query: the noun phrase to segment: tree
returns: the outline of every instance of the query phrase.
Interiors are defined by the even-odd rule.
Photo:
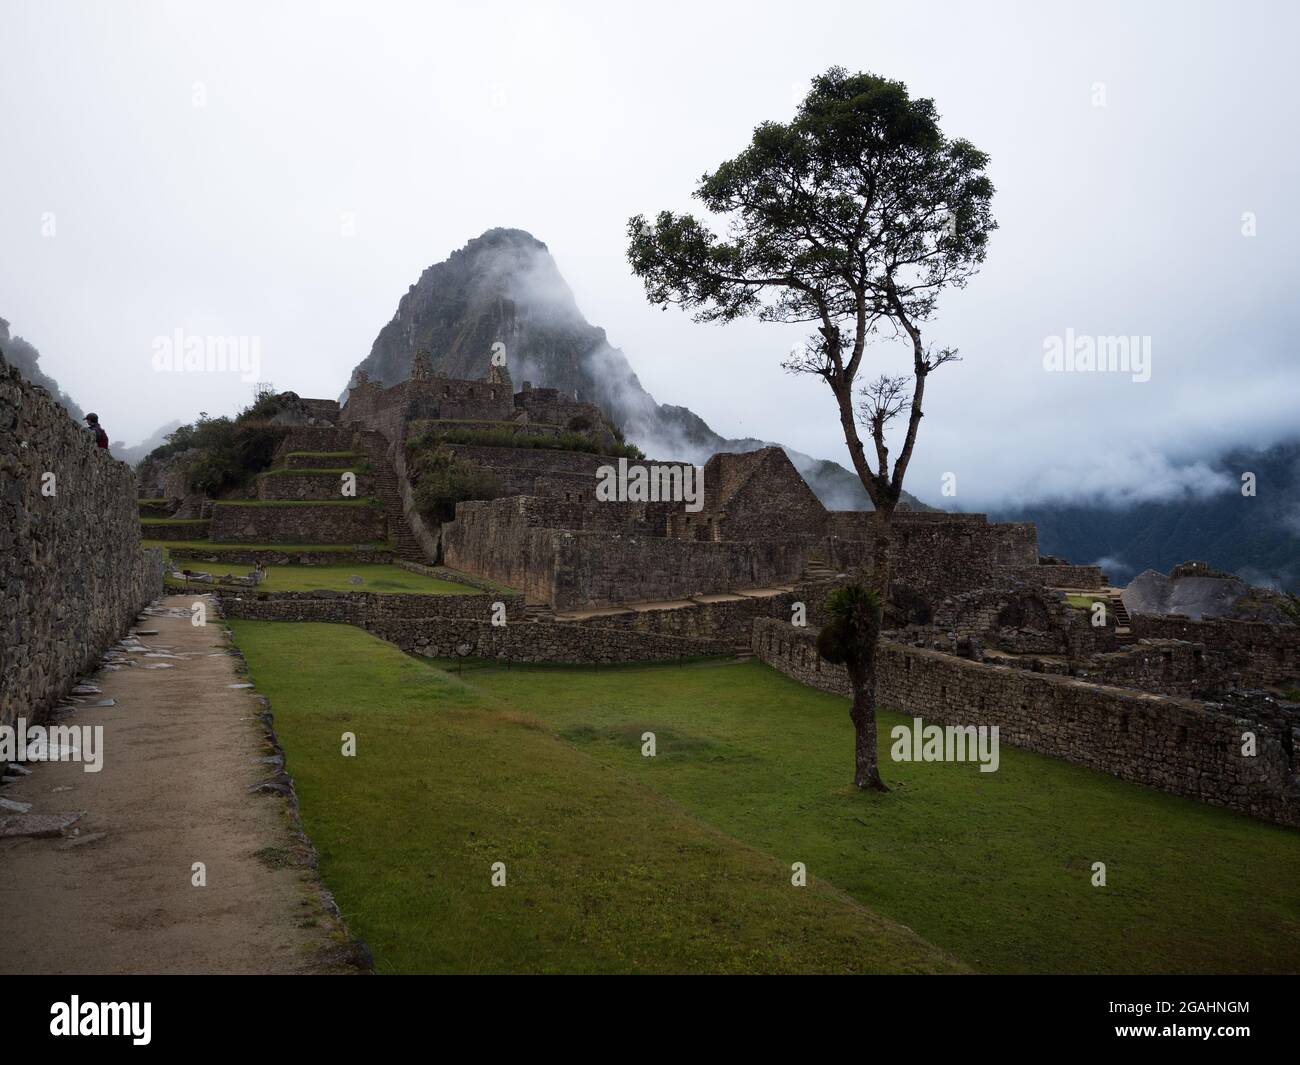
[[[984,172],[989,158],[964,139],[948,140],[939,129],[933,100],[911,98],[903,83],[835,67],[818,77],[790,123],[762,123],[745,151],[702,177],[693,196],[728,225],[725,240],[693,216],[661,211],[652,224],[639,214],[629,221],[629,260],[654,305],[676,304],[695,313],[696,320],[728,322],[747,315],[766,322],[815,324],[817,333],[783,363],[790,372],[816,374],[830,386],[852,463],[873,505],[869,584],[882,604],[888,601],[891,530],[923,412],[928,374],[958,357],[955,348],[935,349],[922,338],[942,290],[964,286],[983,260],[989,234],[997,227],[989,209],[994,188]],[[861,631],[873,644],[853,688],[858,751],[865,749],[863,730],[871,730],[874,751],[877,626]],[[900,338],[911,348],[911,375],[882,375],[860,385],[868,341]],[[892,422],[906,411],[908,422],[891,468],[887,434]],[[856,769],[857,786],[886,790],[874,761]],[[858,427],[867,429],[875,461],[870,463]]]
[[[878,769],[873,679],[875,675],[879,636],[883,619],[882,603],[878,592],[859,583],[851,583],[831,592],[825,604],[828,621],[818,633],[816,646],[821,658],[845,667],[853,691],[850,714],[855,730],[855,782],[859,788],[873,787],[888,791],[880,779]]]

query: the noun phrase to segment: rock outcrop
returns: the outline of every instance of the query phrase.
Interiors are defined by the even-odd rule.
[[[1173,568],[1168,576],[1150,569],[1138,575],[1123,592],[1123,601],[1130,614],[1175,614],[1198,620],[1205,618],[1222,618],[1247,621],[1261,621],[1276,624],[1285,620],[1275,601],[1276,593],[1253,587],[1235,575],[1213,569],[1203,562],[1185,562]]]

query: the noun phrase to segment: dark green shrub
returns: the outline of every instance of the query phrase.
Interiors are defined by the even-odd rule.
[[[854,667],[860,662],[880,630],[882,619],[881,600],[875,591],[859,583],[851,583],[836,589],[828,596],[825,605],[829,620],[818,633],[816,644],[819,655],[832,664]]]
[[[469,500],[486,500],[496,498],[500,493],[497,479],[489,472],[462,460],[455,459],[446,448],[436,447],[432,450],[416,451],[413,465],[416,481],[415,496],[416,508],[423,517],[438,523],[454,520],[456,503]]]

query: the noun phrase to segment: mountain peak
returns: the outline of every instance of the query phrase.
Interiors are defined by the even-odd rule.
[[[757,439],[726,440],[686,407],[659,405],[641,384],[623,352],[610,345],[603,329],[586,321],[546,245],[524,229],[491,228],[425,271],[400,299],[395,316],[380,331],[367,358],[356,368],[387,387],[408,380],[414,352],[428,350],[435,375],[472,381],[486,377],[495,345],[503,344],[512,380],[555,389],[603,408],[632,441],[649,454],[701,463],[721,451],[751,451],[771,444]],[[823,502],[835,509],[871,509],[858,478],[845,468],[786,449],[787,454]],[[924,506],[909,497],[910,506]]]

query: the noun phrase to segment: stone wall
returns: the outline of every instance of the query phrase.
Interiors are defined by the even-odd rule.
[[[578,400],[553,388],[533,388],[525,381],[523,390],[513,396],[513,402],[518,420],[531,428],[539,423],[559,429],[590,432],[608,444],[614,440],[607,416],[598,406]]]
[[[824,601],[837,582],[798,585],[794,590],[761,595],[706,597],[702,600],[648,608],[605,612],[566,622],[598,628],[621,628],[641,632],[724,640],[734,647],[741,642],[748,648],[754,619],[762,617],[791,622],[795,604],[803,603],[805,620],[817,626],[824,621]]]
[[[516,594],[500,593],[452,595],[386,594],[359,592],[266,592],[258,590],[236,592],[216,591],[223,603],[223,612],[229,616],[259,620],[318,622],[342,622],[367,627],[375,622],[397,618],[421,618],[433,616],[491,621],[495,603],[503,604],[507,623],[524,620],[525,610],[523,597]]]
[[[983,514],[899,511],[893,517],[891,551],[893,582],[906,585],[934,602],[946,596],[1005,583],[1010,576],[1022,577],[1025,569],[1038,565],[1036,529],[1032,523],[989,523]],[[869,564],[871,556],[873,512],[831,512],[828,516],[827,559],[832,567],[845,573]]]
[[[1062,594],[1031,584],[1019,583],[1002,587],[984,588],[947,597],[935,605],[932,623],[933,630],[959,638],[975,636],[988,645],[1011,653],[1065,655],[1076,658],[1119,648],[1114,612],[1107,609],[1104,626],[1093,626],[1091,611],[1070,606]]]
[[[1046,587],[1076,589],[1097,589],[1107,585],[1107,579],[1100,567],[1094,565],[1042,564],[1037,565],[1029,564],[1020,573],[1021,578]]]
[[[523,592],[529,602],[554,604],[556,564],[555,534],[548,530],[530,527],[517,513],[522,497],[511,497],[490,502],[459,503],[456,509],[456,519],[442,527],[443,560],[449,567],[500,583]]]
[[[1300,683],[1300,627],[1292,625],[1277,625],[1217,618],[1194,620],[1175,615],[1134,614],[1131,621],[1133,639],[1182,640],[1226,656],[1225,669],[1236,673],[1240,686],[1270,686]]]
[[[477,466],[493,468],[503,467],[527,471],[533,476],[548,474],[578,474],[595,478],[600,467],[617,463],[617,459],[588,452],[563,451],[549,448],[517,448],[462,444],[446,444],[455,457]]]
[[[208,539],[210,522],[201,519],[141,523],[141,534],[145,539],[167,541],[204,541]]]
[[[338,461],[342,463],[351,462],[361,462],[360,458],[350,451],[341,453],[349,458],[336,460],[332,458],[324,458],[320,455],[313,453],[303,453],[297,454],[280,452],[276,455],[274,460],[277,466],[291,470],[313,470],[321,468],[322,463],[331,463]]]
[[[293,426],[277,448],[275,456],[277,459],[290,452],[342,452],[351,450],[351,431],[347,429],[322,426]]]
[[[459,649],[468,646],[468,657],[527,663],[590,664],[665,661],[733,653],[726,642],[547,622],[528,622],[497,627],[488,622],[442,617],[417,619],[382,619],[367,625],[367,630],[409,653],[441,658],[460,658]]]
[[[802,573],[808,546],[800,542],[724,543],[692,542],[617,531],[577,531],[542,528],[528,524],[539,501],[513,497],[491,501],[458,504],[455,521],[443,527],[443,548],[446,565],[523,590],[530,602],[549,604],[557,610],[682,597],[783,584],[797,579]],[[540,502],[562,509],[562,500]],[[617,504],[598,504],[615,513]]]
[[[880,702],[884,708],[940,725],[998,725],[1001,739],[1015,746],[1060,758],[1131,781],[1300,828],[1300,785],[1294,753],[1300,745],[1300,729],[1244,718],[1195,701],[1128,691],[1074,679],[982,664],[929,650],[882,641],[880,655]],[[816,629],[800,629],[769,618],[754,622],[753,649],[762,660],[804,684],[840,695],[850,694],[844,669],[825,662],[815,652]],[[1256,735],[1257,755],[1242,756],[1243,732]]]
[[[714,454],[703,469],[703,510],[693,514],[679,508],[670,521],[669,535],[683,539],[725,541],[789,540],[798,538],[819,539],[825,536],[829,514],[780,447],[769,447],[750,452]]]
[[[39,719],[96,663],[101,653],[131,625],[140,609],[162,593],[162,562],[159,550],[142,550],[137,503],[137,482],[130,468],[94,446],[93,440],[45,390],[29,384],[0,357],[0,598],[0,723],[11,724],[16,718]]]
[[[351,387],[341,415],[343,422],[363,425],[381,432],[392,444],[399,445],[405,440],[407,424],[417,420],[507,421],[513,417],[516,408],[510,382],[468,381],[435,377],[409,380],[386,389],[376,382],[364,381]]]
[[[368,593],[218,593],[221,615],[230,618],[278,621],[345,623],[360,627],[410,653],[439,658],[458,658],[467,646],[471,657],[526,663],[591,664],[674,660],[732,653],[732,645],[722,640],[640,632],[620,627],[610,629],[524,620],[524,605],[520,596],[490,594],[474,596],[377,595]],[[491,620],[495,602],[506,603],[505,625],[494,625]]]
[[[341,566],[350,565],[391,564],[395,561],[394,552],[390,547],[342,551],[314,550],[288,552],[279,550],[228,546],[196,542],[193,546],[169,548],[169,553],[175,568],[197,570],[214,566],[245,565],[251,567],[257,562],[267,565]]]
[[[261,500],[280,501],[303,501],[310,500],[329,501],[347,498],[342,493],[343,485],[342,474],[335,472],[269,472],[257,477],[257,498]],[[375,493],[375,482],[373,474],[355,471],[355,492],[353,498],[367,498]]]
[[[387,524],[384,509],[366,502],[254,504],[218,501],[213,507],[209,536],[215,543],[296,544],[366,544],[387,541]]]

